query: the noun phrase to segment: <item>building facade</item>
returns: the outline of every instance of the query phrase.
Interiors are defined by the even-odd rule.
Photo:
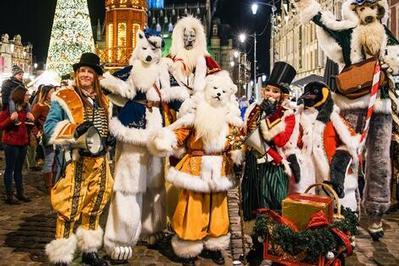
[[[11,75],[11,71],[12,65],[18,65],[23,69],[25,73],[32,73],[33,68],[32,59],[32,46],[29,42],[27,45],[23,45],[21,35],[15,35],[10,41],[8,33],[6,33],[1,36],[0,47],[0,75],[5,77]]]
[[[399,0],[388,0],[390,11],[389,9],[390,15],[390,17],[388,21],[388,26],[391,31],[396,37],[397,38],[399,38]]]
[[[97,36],[96,47],[97,53],[100,57],[102,62],[106,68],[119,68],[128,64],[128,60],[136,44],[136,34],[138,30],[143,29],[147,24],[147,0],[105,0],[105,19],[103,27],[97,26]],[[105,38],[101,36],[104,35],[100,33],[105,33]]]
[[[310,23],[306,25],[301,25],[298,13],[293,6],[288,0],[281,0],[281,12],[275,15],[272,20],[273,26],[270,55],[271,65],[278,61],[284,61],[294,66],[297,71],[296,79],[300,79],[313,74],[323,76],[327,59],[318,42],[316,36],[316,27],[314,23]],[[318,0],[324,10],[328,10],[335,14],[338,19],[342,18],[342,4],[344,0]]]

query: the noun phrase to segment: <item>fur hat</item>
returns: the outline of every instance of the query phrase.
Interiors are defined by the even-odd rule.
[[[15,76],[20,73],[24,73],[24,72],[21,67],[20,67],[17,65],[13,65],[12,68],[11,72],[13,77],[14,76]]]

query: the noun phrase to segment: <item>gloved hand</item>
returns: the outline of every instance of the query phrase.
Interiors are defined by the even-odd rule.
[[[108,135],[106,141],[106,146],[109,147],[115,147],[116,143],[116,138],[114,136],[110,135]]]
[[[234,164],[233,169],[234,173],[236,177],[241,177],[242,171],[243,170],[242,167],[243,169],[242,165],[238,165]]]
[[[295,182],[295,183],[299,183],[301,179],[301,175],[300,168],[298,161],[298,160],[295,154],[292,154],[287,157],[287,160],[294,176]]]
[[[265,101],[264,99],[260,105],[260,108],[264,111],[266,115],[269,115],[273,113],[276,109],[276,102],[271,101],[267,99],[265,99]]]
[[[90,121],[85,121],[76,128],[74,134],[74,138],[76,139],[83,135],[83,134],[87,132],[88,129],[92,126],[93,126],[93,123]]]
[[[329,181],[326,180],[322,182],[324,183],[332,186],[335,191],[340,199],[344,198],[345,195],[344,188],[343,184],[337,183],[339,182],[334,182],[333,180]]]

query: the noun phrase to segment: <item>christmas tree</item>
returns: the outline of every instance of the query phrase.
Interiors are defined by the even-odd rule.
[[[87,0],[58,0],[56,7],[47,59],[47,69],[56,71],[61,75],[67,74],[73,71],[72,64],[78,62],[82,52],[94,52],[94,42],[89,13],[87,2]]]

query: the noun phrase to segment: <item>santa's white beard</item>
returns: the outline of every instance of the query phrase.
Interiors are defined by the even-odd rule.
[[[209,152],[222,151],[224,147],[228,130],[228,123],[226,119],[227,115],[227,110],[223,107],[217,108],[213,107],[206,102],[203,102],[197,106],[196,110],[196,114],[194,124],[197,139],[202,138],[203,143],[205,151]]]

